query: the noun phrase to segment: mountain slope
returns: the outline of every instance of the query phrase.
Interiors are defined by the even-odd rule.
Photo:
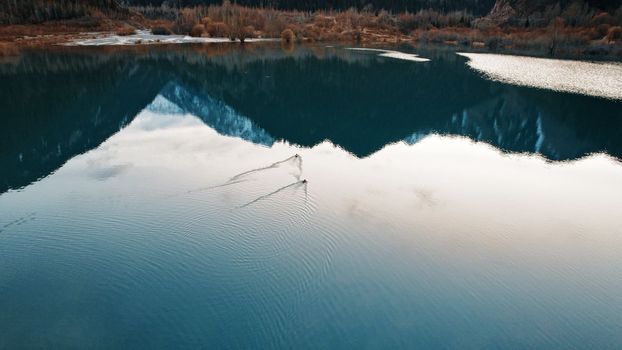
[[[92,15],[96,13],[116,16],[128,13],[126,8],[121,5],[118,0],[82,0],[78,1],[72,0],[2,0],[0,3],[0,24],[38,23],[50,20],[61,20],[78,18],[88,15]]]
[[[613,0],[609,1],[601,0],[497,0],[486,18],[498,24],[525,24],[525,21],[538,22],[543,22],[540,24],[546,24],[552,19],[559,16],[569,18],[588,17],[600,11],[606,11],[613,12],[619,9],[622,5],[622,0]]]

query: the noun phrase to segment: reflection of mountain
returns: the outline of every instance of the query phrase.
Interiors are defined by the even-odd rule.
[[[575,159],[591,153],[600,152],[607,152],[617,157],[622,156],[622,146],[616,136],[616,131],[606,127],[622,124],[615,111],[605,108],[609,103],[579,96],[574,97],[574,103],[567,105],[568,99],[552,97],[545,101],[547,93],[528,91],[512,88],[502,91],[494,97],[472,106],[443,119],[443,124],[429,129],[419,130],[404,140],[411,143],[430,133],[435,133],[466,136],[474,140],[487,142],[500,149],[514,152],[539,153],[551,160],[562,160]],[[599,121],[589,120],[589,115],[599,115]],[[537,94],[545,95],[539,98]]]
[[[151,111],[160,113],[171,114],[192,114],[198,117],[219,133],[225,135],[238,137],[251,142],[269,146],[274,143],[274,139],[262,129],[258,127],[249,119],[240,115],[234,110],[221,101],[214,99],[208,95],[190,92],[177,84],[169,83],[164,88],[154,102],[147,107]]]
[[[424,64],[388,59],[360,64],[350,64],[336,58],[329,58],[320,61],[314,58],[295,59],[284,59],[279,62],[259,61],[248,65],[244,71],[233,71],[230,82],[245,81],[239,85],[201,83],[200,88],[210,91],[240,112],[249,117],[275,137],[305,146],[312,146],[327,139],[358,156],[366,156],[380,149],[390,142],[398,141],[410,132],[434,123],[438,119],[453,113],[460,107],[489,96],[486,82],[478,79],[461,66],[438,63]],[[364,57],[374,57],[374,53],[356,53]],[[436,84],[430,84],[435,77],[443,79]],[[467,85],[463,80],[470,80]],[[452,96],[450,102],[447,96]]]
[[[158,78],[153,76],[151,71],[131,61],[98,62],[95,56],[77,57],[70,55],[48,55],[43,54],[24,57],[17,67],[0,67],[0,193],[10,188],[19,188],[54,171],[72,157],[94,148],[129,122],[151,100],[158,89]],[[51,67],[46,75],[36,70],[46,66]],[[4,71],[11,69],[10,75]]]
[[[27,53],[16,63],[0,65],[0,193],[10,188],[18,188],[52,172],[73,156],[94,148],[125,125],[144,107],[160,113],[191,113],[220,133],[267,145],[281,139],[304,146],[312,146],[327,139],[360,157],[366,156],[382,148],[388,143],[406,139],[412,142],[429,133],[464,135],[512,152],[538,152],[553,160],[575,159],[589,153],[602,151],[622,158],[622,141],[619,136],[622,119],[619,102],[510,86],[484,80],[465,67],[463,60],[452,55],[439,55],[427,63],[415,63],[389,59],[378,59],[373,54],[348,52],[346,58],[322,51],[323,58],[298,52],[291,57],[269,51],[256,57],[247,52],[214,57],[188,49],[171,52],[154,50],[147,53],[120,52]]]
[[[621,126],[620,103],[588,97],[510,86],[484,80],[464,67],[464,59],[441,55],[428,63],[418,64],[387,59],[354,63],[331,57],[320,60],[313,57],[304,57],[296,59],[260,60],[245,65],[243,69],[190,71],[178,74],[187,86],[192,86],[192,91],[208,93],[248,117],[274,137],[309,147],[327,139],[360,157],[366,156],[384,147],[387,143],[399,141],[414,133],[420,136],[429,133],[461,135],[487,142],[505,151],[518,152],[537,152],[552,160],[574,159],[595,152],[607,152],[617,157],[622,157],[622,143],[614,126]]]

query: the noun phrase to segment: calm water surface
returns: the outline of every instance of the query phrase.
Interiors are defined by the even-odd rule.
[[[0,348],[217,348],[246,349],[407,348],[480,349],[485,348],[620,349],[622,339],[622,101],[513,85],[488,80],[467,65],[467,58],[448,52],[418,52],[427,62],[378,56],[378,52],[316,47],[287,50],[267,45],[238,48],[227,46],[132,49],[78,48],[26,53],[0,60]]]

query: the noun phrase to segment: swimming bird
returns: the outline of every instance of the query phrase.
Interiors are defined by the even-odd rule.
[[[239,178],[250,174],[253,173],[270,169],[274,168],[293,159],[301,160],[302,159],[300,155],[296,154],[292,156],[280,161],[278,161],[267,166],[253,169],[237,174],[230,178],[227,182],[230,182],[239,179]],[[300,168],[300,163],[299,166]]]
[[[251,201],[237,207],[235,208],[237,209],[241,209],[249,206],[257,202],[265,199],[274,195],[278,193],[294,186],[306,183],[306,179],[301,181],[297,181],[279,188],[267,194],[261,196]]]

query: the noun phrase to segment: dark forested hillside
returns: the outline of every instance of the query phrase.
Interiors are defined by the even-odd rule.
[[[483,15],[489,12],[496,3],[497,6],[508,4],[518,12],[529,13],[536,11],[544,11],[549,7],[565,8],[573,4],[578,7],[586,5],[589,7],[604,10],[614,10],[622,6],[622,0],[487,0],[236,0],[236,4],[252,7],[269,7],[288,10],[321,10],[330,9],[341,10],[351,8],[383,9],[399,12],[409,11],[413,12],[423,9],[432,9],[442,12],[461,10],[466,10],[476,15]],[[221,0],[123,0],[125,4],[142,6],[149,5],[159,6],[165,4],[174,7],[220,4]]]
[[[572,6],[577,8],[586,7],[610,11],[619,8],[622,4],[622,0],[496,0],[497,6],[501,4],[507,4],[513,7],[518,12],[525,15],[528,15],[535,12],[542,12],[556,7],[562,9],[564,9]]]
[[[287,10],[323,10],[327,9],[342,10],[354,7],[360,9],[366,8],[376,10],[383,9],[398,12],[411,11],[411,12],[423,9],[434,9],[442,12],[460,10],[467,10],[475,14],[485,14],[490,10],[495,2],[495,0],[237,0],[236,3],[240,5],[252,7],[269,7]],[[158,6],[164,4],[171,6],[187,6],[219,4],[223,1],[220,0],[124,0],[123,2],[129,5],[153,5]]]
[[[515,16],[526,17],[534,13],[561,12],[570,7],[576,11],[597,10],[614,11],[622,6],[622,0],[235,0],[230,2],[243,6],[305,11],[326,10],[344,10],[352,8],[376,11],[381,10],[387,10],[395,13],[404,12],[414,12],[431,9],[443,13],[454,11],[464,11],[477,16],[484,16],[492,11],[504,14],[509,11]],[[204,5],[220,5],[223,0],[1,0],[0,5],[0,24],[23,23],[35,23],[50,20],[59,20],[79,17],[91,14],[95,10],[106,12],[116,12],[125,6],[166,6],[176,8]]]
[[[95,10],[107,13],[117,12],[123,9],[118,0],[0,0],[0,24],[27,23],[36,23],[51,20],[59,20],[75,18],[90,14]]]
[[[581,25],[600,24],[607,16],[599,16],[601,11],[606,11],[619,18],[622,13],[622,0],[496,0],[494,5],[487,18],[499,24],[511,24],[523,26],[544,26],[549,24],[552,19],[559,17],[563,18],[567,24],[574,25]],[[618,22],[618,20],[613,20],[613,22]]]

